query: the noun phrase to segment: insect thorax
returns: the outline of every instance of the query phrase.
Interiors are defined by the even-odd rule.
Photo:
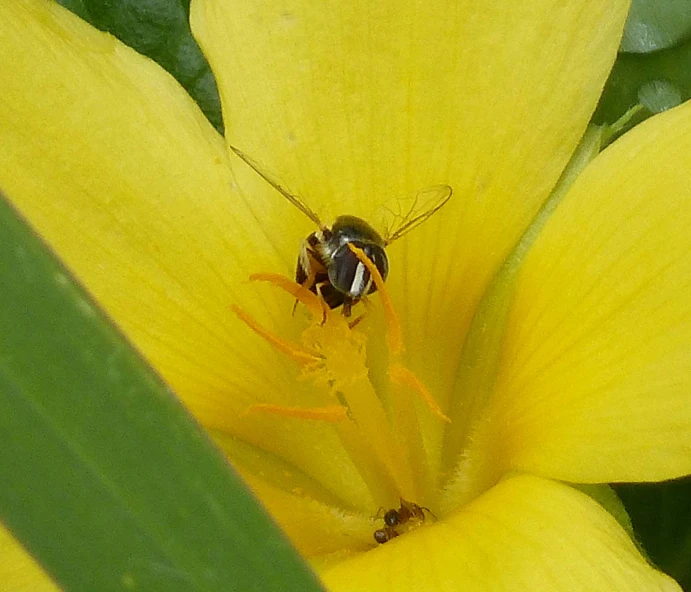
[[[364,220],[358,217],[350,215],[343,215],[336,218],[332,227],[330,230],[333,236],[333,240],[337,240],[339,245],[352,240],[375,244],[384,248],[386,243],[380,234],[368,223]]]
[[[367,294],[375,291],[376,287],[367,268],[348,247],[349,243],[363,250],[385,279],[388,273],[388,260],[385,250],[385,242],[379,233],[363,220],[354,216],[339,216],[331,228],[323,228],[310,234],[305,240],[299,256],[296,271],[296,280],[300,283],[309,283],[312,291],[319,292],[332,309],[344,303],[348,311],[350,306]]]

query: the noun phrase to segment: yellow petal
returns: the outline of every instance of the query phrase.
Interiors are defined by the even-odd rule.
[[[391,270],[389,282],[397,308],[402,314],[411,367],[446,409],[465,335],[476,304],[493,274],[558,178],[589,119],[616,52],[626,12],[627,1],[586,0],[565,3],[558,0],[485,2],[441,0],[423,3],[361,0],[324,2],[273,0],[262,4],[213,0],[194,0],[192,8],[193,29],[211,63],[219,83],[228,139],[300,196],[328,223],[343,212],[362,216],[376,224],[382,204],[395,208],[398,201],[434,184],[449,183],[455,194],[440,213],[390,248]],[[257,183],[256,175],[238,162],[239,185],[272,195],[281,205],[294,245],[315,226],[274,191]],[[442,427],[434,418],[425,426],[429,449],[437,449]]]
[[[691,472],[691,188],[687,167],[691,159],[691,102],[644,123],[609,148],[585,170],[548,223],[524,262],[516,288],[516,297],[507,326],[502,361],[487,431],[498,430],[491,438],[493,464],[576,482],[649,481],[677,477]]]
[[[58,588],[38,564],[0,523],[0,592],[60,592]]]
[[[260,416],[244,417],[244,410],[253,403],[311,404],[315,394],[305,385],[295,383],[299,369],[285,357],[281,358],[237,319],[230,306],[235,303],[271,326],[291,324],[291,299],[267,288],[260,289],[246,281],[251,272],[277,268],[289,274],[295,263],[294,245],[270,225],[276,200],[245,199],[235,188],[224,143],[183,89],[159,67],[109,36],[95,30],[57,4],[43,0],[0,0],[0,53],[12,57],[0,70],[0,186],[72,269],[137,346],[207,426],[231,433],[284,459],[322,482],[351,485],[336,492],[351,505],[364,505],[365,489],[331,431],[316,422],[283,422],[280,430]]]
[[[249,467],[245,471],[241,465],[240,473],[303,557],[313,561],[336,556],[340,557],[368,550],[373,544],[373,532],[377,527],[374,513],[370,514],[347,512],[337,506],[324,504],[300,490],[290,491],[280,487],[275,487],[257,475],[256,467]]]
[[[427,528],[422,527],[325,571],[322,576],[331,592],[394,590],[398,592],[435,592],[439,591],[492,592],[523,590],[552,592],[681,591],[674,581],[649,566],[614,518],[589,497],[562,484],[529,476],[515,476],[507,479],[450,517]]]

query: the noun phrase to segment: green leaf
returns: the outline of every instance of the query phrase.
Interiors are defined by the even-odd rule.
[[[126,44],[155,61],[175,77],[199,105],[212,124],[223,134],[223,125],[220,102],[215,80],[208,64],[191,33],[189,22],[189,0],[56,0],[61,4],[97,28],[109,32]]]
[[[650,54],[620,54],[610,75],[593,118],[593,122],[599,124],[613,123],[635,104],[642,104],[645,108],[638,118],[638,122],[653,114],[677,105],[691,98],[691,39],[674,48]]]
[[[616,485],[615,488],[626,508],[632,521],[634,530],[639,541],[647,551],[652,561],[661,569],[676,579],[685,590],[691,590],[691,476],[686,478],[662,483]]]
[[[627,20],[620,49],[622,52],[647,53],[672,47],[689,36],[691,32],[691,7],[688,0],[632,0],[631,6]]]
[[[316,591],[320,589],[312,574],[172,392],[166,387],[5,200],[0,196],[0,286],[0,475],[0,518],[64,589],[76,592],[135,590],[148,591]]]

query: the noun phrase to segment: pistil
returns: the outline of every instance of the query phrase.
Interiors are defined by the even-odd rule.
[[[331,424],[357,467],[375,499],[386,507],[393,507],[400,498],[424,501],[431,495],[426,456],[421,439],[414,399],[418,397],[434,415],[445,421],[449,421],[430,393],[416,376],[402,364],[401,357],[404,347],[400,323],[379,271],[362,250],[349,245],[371,274],[380,295],[386,319],[386,341],[389,352],[388,379],[392,389],[392,404],[391,417],[386,411],[370,377],[371,371],[366,362],[366,336],[338,312],[329,309],[320,297],[284,276],[266,273],[251,275],[251,280],[268,282],[289,293],[310,312],[312,320],[302,334],[302,344],[291,343],[261,326],[249,315],[237,306],[232,307],[238,317],[259,336],[300,365],[303,379],[308,380],[324,392],[324,405],[305,407],[286,406],[264,403],[251,404],[247,413],[265,413],[314,421],[323,421]]]

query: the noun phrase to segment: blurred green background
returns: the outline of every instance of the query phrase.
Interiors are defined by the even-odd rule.
[[[634,0],[624,34],[619,55],[593,118],[595,124],[612,124],[635,104],[644,106],[629,123],[629,127],[656,113],[677,105],[691,97],[691,0]],[[109,31],[124,42],[161,64],[184,86],[216,128],[223,132],[223,125],[216,85],[210,69],[192,36],[188,24],[189,0],[57,0],[63,5],[100,29]],[[691,477],[681,480],[659,484],[619,485],[615,487],[630,514],[638,539],[654,563],[678,580],[687,591],[691,592]]]

